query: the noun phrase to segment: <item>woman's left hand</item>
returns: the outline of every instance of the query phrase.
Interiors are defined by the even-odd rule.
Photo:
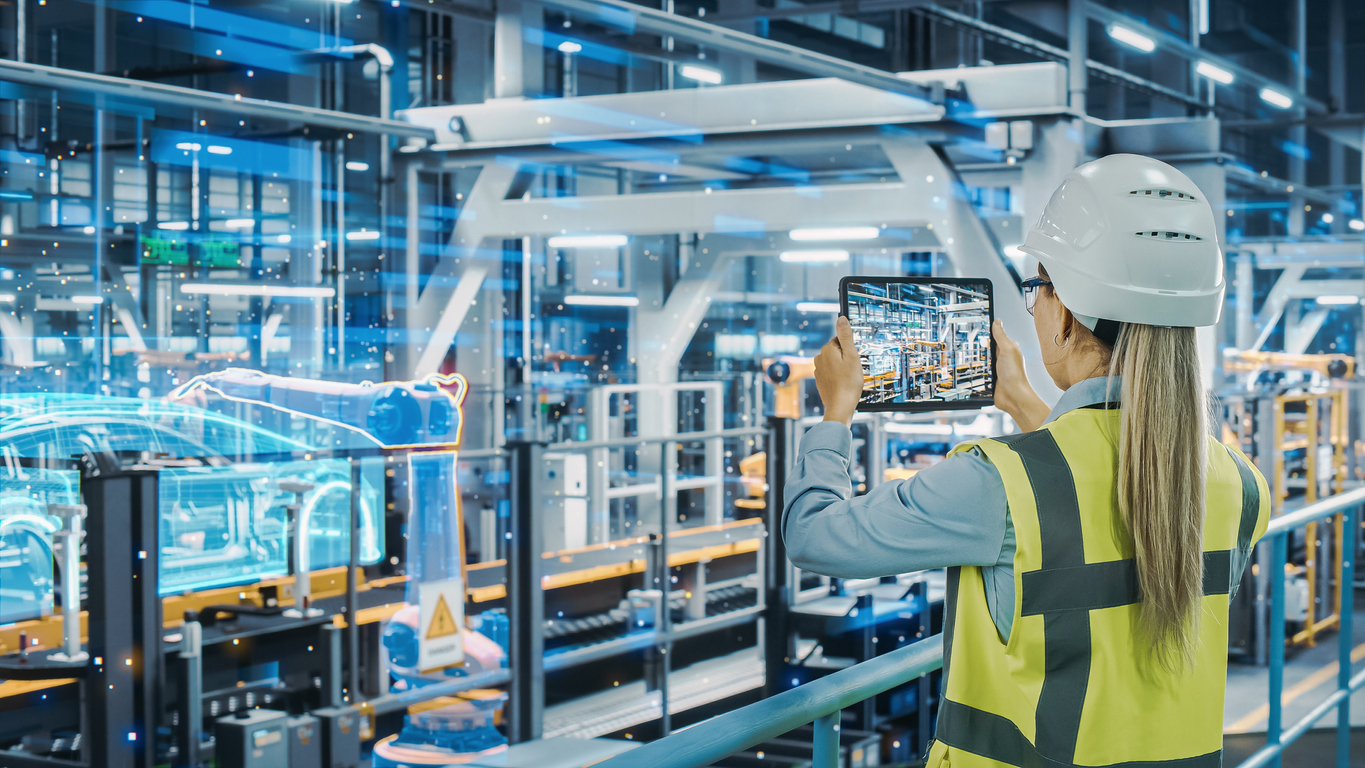
[[[836,322],[836,336],[824,346],[814,361],[816,385],[825,409],[824,420],[850,424],[862,394],[864,383],[862,366],[849,321],[841,315]]]

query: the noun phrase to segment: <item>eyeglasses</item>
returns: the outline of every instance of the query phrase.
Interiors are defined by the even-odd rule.
[[[1041,277],[1035,277],[1024,280],[1021,284],[1027,312],[1032,316],[1034,312],[1037,297],[1039,289],[1043,286],[1049,286],[1053,285],[1052,281],[1046,279]]]

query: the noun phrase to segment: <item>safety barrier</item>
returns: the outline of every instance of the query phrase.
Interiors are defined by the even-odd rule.
[[[814,768],[839,768],[838,720],[841,710],[939,669],[942,664],[942,637],[936,635],[736,710],[721,715],[598,764],[598,768],[633,768],[639,766],[654,768],[696,768],[710,764],[810,723],[814,723]]]
[[[1365,685],[1365,671],[1352,677],[1353,607],[1354,560],[1356,535],[1357,509],[1365,503],[1365,487],[1333,496],[1272,520],[1262,541],[1269,544],[1270,558],[1263,566],[1270,577],[1269,660],[1269,710],[1265,746],[1236,768],[1279,767],[1281,753],[1335,707],[1338,713],[1336,766],[1346,768],[1350,763],[1350,694]],[[1343,516],[1343,524],[1340,529],[1348,538],[1340,564],[1339,583],[1344,585],[1340,607],[1338,677],[1338,688],[1306,716],[1286,730],[1282,726],[1282,703],[1285,650],[1285,581],[1283,577],[1286,564],[1289,532],[1338,514]]]

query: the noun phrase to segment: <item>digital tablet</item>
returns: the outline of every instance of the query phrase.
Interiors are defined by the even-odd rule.
[[[976,408],[993,404],[995,377],[995,346],[992,339],[993,304],[992,285],[988,279],[881,277],[847,276],[840,281],[840,312],[849,319],[862,362],[864,387],[858,411],[922,411]]]

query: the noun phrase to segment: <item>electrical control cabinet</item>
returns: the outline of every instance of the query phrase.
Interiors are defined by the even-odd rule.
[[[360,761],[360,716],[357,710],[348,706],[315,709],[311,714],[318,719],[322,737],[323,755],[323,768],[357,768]]]
[[[273,710],[251,709],[217,720],[215,728],[215,754],[220,768],[289,768],[289,744],[287,740],[288,718],[285,713]]]
[[[287,734],[289,761],[289,768],[322,768],[323,762],[322,736],[319,719],[309,715],[290,717],[287,722]]]

